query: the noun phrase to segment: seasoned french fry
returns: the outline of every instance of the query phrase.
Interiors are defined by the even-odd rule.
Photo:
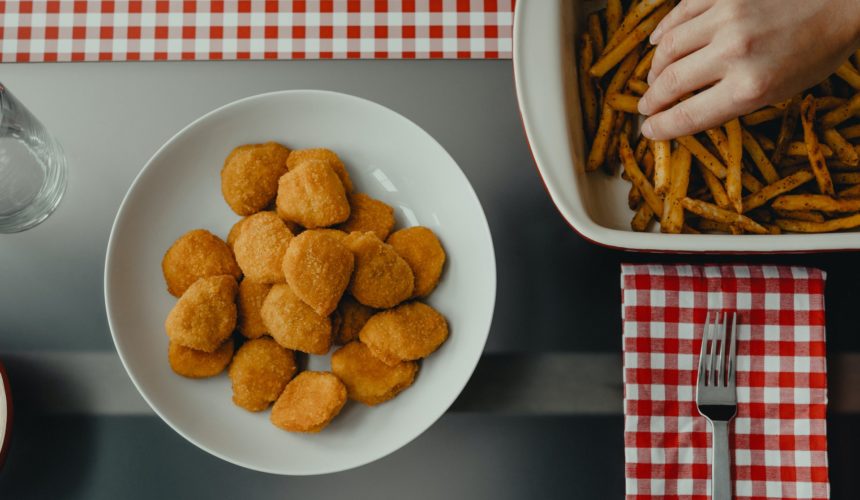
[[[724,187],[721,181],[709,170],[699,162],[700,171],[706,185],[710,192],[714,202],[715,203],[722,208],[730,208],[730,203]],[[702,198],[697,196],[694,198]]]
[[[767,183],[772,183],[777,181],[781,178],[754,136],[744,128],[742,131],[742,138],[743,146],[746,150],[756,166],[760,173]]]
[[[598,55],[603,53],[605,46],[605,41],[604,32],[601,23],[600,17],[597,12],[592,12],[587,17],[587,31],[592,39],[595,52]]]
[[[675,150],[671,157],[671,178],[670,187],[664,200],[664,212],[661,221],[661,231],[668,233],[680,233],[684,224],[684,210],[680,203],[680,199],[687,196],[687,191],[689,183],[691,160],[691,155],[687,149],[682,146],[678,146]]]
[[[860,211],[860,198],[856,198],[836,199],[830,196],[815,194],[800,194],[794,195],[788,194],[775,198],[772,203],[773,208],[781,210],[798,210],[800,211],[813,210],[836,213]]]
[[[833,196],[835,195],[835,190],[824,156],[821,151],[819,141],[814,129],[815,113],[815,103],[811,95],[807,95],[801,104],[801,120],[804,132],[804,140],[806,144],[811,167],[821,193]]]
[[[631,230],[639,232],[643,232],[647,231],[653,218],[654,214],[651,208],[647,203],[643,203],[636,212],[631,222]]]
[[[860,184],[857,184],[837,192],[840,198],[851,198],[860,197]]]
[[[808,150],[805,142],[794,141],[789,144],[786,152],[788,156],[795,157],[808,157]],[[825,144],[819,144],[821,152],[827,159],[833,156],[833,150]]]
[[[840,133],[844,138],[849,139],[855,139],[860,138],[860,124],[849,126],[842,129],[840,129]],[[629,81],[628,84],[629,87]]]
[[[641,163],[649,147],[649,140],[644,136],[640,136],[635,149],[635,157],[637,161]]]
[[[816,109],[819,111],[827,110],[836,108],[848,102],[847,99],[830,95],[815,98]],[[787,107],[791,100],[790,99],[773,105],[773,107],[784,110]]]
[[[732,232],[732,226],[728,224],[704,218],[701,218],[697,224],[699,230],[705,232],[711,232],[728,233]]]
[[[668,191],[671,178],[671,141],[653,141],[652,144],[655,160],[654,181],[655,190],[658,195],[662,196]]]
[[[820,212],[803,210],[788,210],[774,209],[774,211],[780,218],[787,219],[801,220],[813,222],[822,222],[826,220]]]
[[[789,100],[785,107],[778,137],[775,143],[775,148],[771,155],[771,162],[774,164],[779,164],[790,142],[796,128],[800,110],[801,95],[796,95]]]
[[[607,96],[606,101],[609,106],[618,111],[634,114],[638,113],[638,107],[639,97],[634,95],[615,93]]]
[[[628,191],[628,208],[632,210],[636,210],[640,208],[642,204],[642,197],[636,186],[631,184],[631,185]]]
[[[822,130],[822,136],[825,142],[830,146],[837,158],[847,165],[852,166],[856,166],[860,165],[860,156],[852,144],[847,141],[837,130],[832,128]]]
[[[845,61],[834,73],[856,90],[860,90],[860,74],[849,61]]]
[[[776,224],[784,231],[803,233],[815,233],[832,232],[842,230],[855,228],[860,226],[860,214],[856,214],[847,217],[832,219],[822,222],[812,222],[784,219],[777,219]]]
[[[602,77],[610,70],[617,65],[629,54],[644,40],[648,37],[653,30],[671,8],[671,4],[665,4],[655,11],[638,26],[632,30],[630,34],[622,40],[611,50],[605,52],[592,67],[590,71],[591,75],[595,77]]]
[[[764,226],[768,229],[769,233],[775,235],[782,234],[782,230],[781,229],[778,225],[768,223],[770,224],[764,224]]]
[[[693,136],[684,136],[675,139],[681,144],[689,150],[693,156],[720,179],[725,179],[727,173],[726,168],[706,147]]]
[[[729,161],[729,149],[728,140],[723,130],[719,127],[715,127],[705,131],[705,132],[718,152],[723,162],[728,163]]]
[[[682,231],[680,231],[684,234],[701,234],[701,232],[691,226],[685,223],[682,227]]]
[[[619,144],[619,152],[623,166],[627,174],[631,181],[641,193],[646,204],[648,204],[654,214],[663,214],[663,202],[655,192],[654,189],[639,167],[635,160],[634,154],[629,144],[627,137],[622,135]]]
[[[607,42],[606,46],[607,50],[611,50],[625,37],[649,14],[666,1],[664,0],[642,0],[631,7],[618,28]]]
[[[860,114],[860,91],[846,103],[838,107],[827,113],[820,119],[820,123],[823,128],[832,128],[856,115]]]
[[[774,107],[766,107],[743,116],[741,120],[745,126],[753,126],[774,120],[784,115],[784,111],[782,109]]]
[[[629,137],[630,123],[627,119],[627,115],[623,113],[616,113],[608,147],[606,160],[602,166],[605,173],[610,176],[614,176],[618,165],[618,144],[620,135],[625,134]]]
[[[763,150],[768,151],[773,151],[775,148],[775,144],[772,139],[763,134],[753,134],[753,135]]]
[[[742,174],[742,184],[745,189],[751,193],[761,190],[764,186],[759,180],[747,172],[745,170]]]
[[[609,145],[611,133],[614,125],[617,112],[612,109],[608,104],[604,102],[601,112],[601,116],[595,136],[588,158],[586,166],[586,171],[593,171],[600,167],[605,162]],[[625,85],[637,62],[638,56],[635,52],[631,52],[624,60],[619,67],[607,86],[606,93],[610,94],[619,92]]]
[[[741,125],[739,119],[733,119],[725,124],[725,128],[728,141],[728,152],[726,186],[726,190],[730,203],[737,213],[742,213],[742,190],[741,177],[743,145]]]
[[[833,85],[830,76],[826,77],[817,87],[821,93],[822,93],[826,96],[833,96],[834,92]]]
[[[649,73],[656,50],[656,46],[649,49],[642,57],[636,66],[630,79],[634,79],[644,81]]]
[[[597,118],[598,106],[594,84],[588,72],[593,61],[593,42],[591,37],[588,33],[584,33],[581,37],[580,41],[578,59],[579,66],[578,71],[579,87],[583,113],[583,121],[586,127],[586,133],[590,142],[593,138],[597,128]]]
[[[747,212],[762,206],[770,200],[775,197],[793,190],[798,187],[810,181],[814,178],[814,174],[808,170],[801,170],[781,179],[774,183],[768,185],[744,198],[743,203],[743,211]]]
[[[606,32],[607,36],[607,45],[619,28],[623,14],[623,6],[620,0],[607,0],[606,11],[605,10],[607,28]]]
[[[649,86],[646,82],[638,79],[631,78],[627,83],[627,87],[630,91],[635,93],[641,96],[648,90]]]
[[[745,231],[757,234],[766,234],[769,232],[766,228],[749,218],[745,216],[729,210],[723,209],[715,205],[686,197],[681,200],[682,205],[686,210],[691,212],[704,218],[726,223],[732,225],[736,225]]]
[[[860,173],[856,172],[849,173],[840,173],[832,174],[832,177],[835,184],[860,184]]]

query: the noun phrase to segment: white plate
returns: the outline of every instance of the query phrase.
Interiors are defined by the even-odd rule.
[[[129,375],[149,405],[177,432],[201,448],[235,464],[265,472],[295,475],[319,474],[344,470],[381,458],[413,440],[442,415],[460,393],[477,364],[489,332],[495,300],[495,259],[490,232],[481,205],[464,174],[444,149],[420,127],[395,112],[367,100],[338,93],[304,90],[278,92],[246,98],[212,111],[176,134],[149,160],[131,186],[117,214],[108,245],[105,267],[105,294],[107,314],[116,348]],[[399,227],[426,225],[437,233],[449,257],[441,283],[428,301],[448,318],[451,336],[440,350],[424,361],[415,384],[392,401],[373,408],[349,403],[328,428],[318,435],[290,434],[269,423],[269,411],[252,414],[232,404],[230,383],[226,375],[204,380],[189,380],[172,373],[166,358],[168,341],[162,324],[176,300],[167,293],[160,268],[162,254],[177,237],[193,228],[206,228],[223,238],[237,219],[221,197],[219,173],[224,159],[235,145],[275,140],[294,148],[324,146],[333,149],[345,160],[357,189],[394,206]],[[329,370],[329,358],[312,357],[310,368]]]
[[[576,77],[575,42],[584,19],[585,6],[578,0],[537,0],[517,2],[514,23],[513,55],[517,97],[530,147],[539,171],[554,203],[568,223],[585,238],[602,245],[623,249],[680,252],[805,252],[860,248],[860,232],[813,235],[794,234],[774,235],[683,235],[632,232],[628,226],[634,213],[627,208],[628,183],[619,177],[609,178],[601,173],[587,174],[584,170],[584,139]]]

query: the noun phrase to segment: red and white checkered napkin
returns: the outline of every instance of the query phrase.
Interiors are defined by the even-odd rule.
[[[814,268],[732,265],[721,266],[659,265],[622,265],[626,484],[627,498],[708,498],[710,471],[710,434],[706,420],[698,414],[695,402],[695,384],[702,333],[707,311],[736,310],[739,316],[737,371],[738,414],[730,426],[734,487],[736,498],[829,498],[825,411],[827,402],[826,383],[824,296],[825,273]]]

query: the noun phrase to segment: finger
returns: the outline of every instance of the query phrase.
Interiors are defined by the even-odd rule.
[[[668,108],[684,96],[707,86],[719,80],[724,74],[723,67],[715,49],[712,45],[687,56],[672,64],[662,72],[658,78],[651,84],[648,90],[640,99],[638,109],[641,114],[649,116]]]
[[[738,115],[732,100],[732,91],[729,84],[724,80],[715,86],[647,119],[641,127],[641,133],[652,140],[667,140],[696,133],[722,124]]]
[[[719,25],[711,18],[714,16],[699,16],[674,28],[663,36],[661,42],[657,45],[647,80],[649,84],[653,84],[665,68],[676,61],[706,46],[712,41]]]
[[[666,33],[675,27],[699,15],[709,9],[714,4],[716,0],[682,0],[658,25],[653,31],[650,37],[650,43],[656,45],[660,42],[660,38]]]

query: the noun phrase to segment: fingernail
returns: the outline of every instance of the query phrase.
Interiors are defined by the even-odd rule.
[[[642,125],[641,128],[641,132],[642,134],[650,139],[653,139],[653,133],[652,124],[651,126],[650,120],[646,120]]]
[[[650,115],[649,110],[647,95],[642,97],[641,97],[638,103],[638,110],[640,114],[645,115]]]

